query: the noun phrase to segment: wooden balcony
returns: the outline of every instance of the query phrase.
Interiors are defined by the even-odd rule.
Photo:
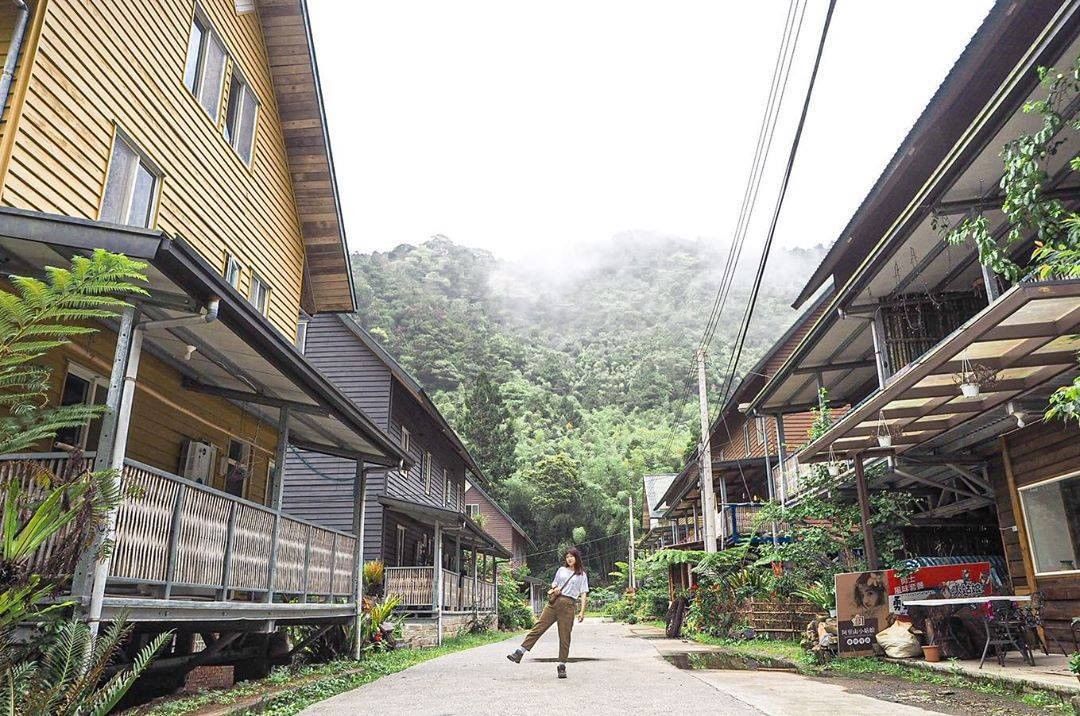
[[[496,610],[496,588],[494,582],[478,579],[474,582],[471,574],[442,569],[442,610],[448,612],[465,612],[469,611],[492,612]],[[385,572],[385,594],[397,596],[403,609],[417,611],[433,610],[434,586],[433,582],[434,570],[433,566],[414,566],[410,567],[386,567]]]
[[[319,526],[128,459],[121,477],[124,500],[119,508],[106,592],[105,613],[127,610],[131,620],[178,621],[197,620],[209,613],[217,620],[288,618],[295,619],[347,616],[354,614],[353,583],[356,540],[351,534]],[[58,473],[71,458],[66,452],[0,456],[0,480],[13,477],[32,490],[34,476],[41,467]],[[54,545],[44,544],[39,559]],[[75,565],[68,566],[66,576],[73,574]]]

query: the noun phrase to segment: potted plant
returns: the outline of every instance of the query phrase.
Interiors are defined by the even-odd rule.
[[[888,448],[892,446],[893,442],[893,432],[891,427],[885,417],[883,411],[880,411],[876,429],[876,436],[879,447],[884,448]]]
[[[982,386],[989,386],[996,381],[996,370],[980,364],[972,364],[966,357],[961,360],[961,371],[953,376],[954,382],[959,386],[962,396],[969,398],[980,396]]]
[[[811,604],[835,619],[837,613],[834,586],[825,584],[821,582],[815,582],[805,587],[794,591],[795,596]]]
[[[934,632],[930,639],[928,644],[922,646],[922,649],[925,661],[932,663],[940,662],[941,658],[941,646],[936,644],[936,632]]]
[[[1068,662],[1069,669],[1080,681],[1080,651],[1075,651],[1070,656]]]

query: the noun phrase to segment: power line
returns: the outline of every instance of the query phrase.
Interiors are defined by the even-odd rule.
[[[744,344],[748,329],[753,313],[781,211],[783,206],[811,100],[836,2],[836,0],[830,0],[817,49],[814,63],[791,148],[788,157],[784,173],[749,300],[746,307],[733,353],[729,362],[729,370],[721,396],[721,401],[726,401]]]

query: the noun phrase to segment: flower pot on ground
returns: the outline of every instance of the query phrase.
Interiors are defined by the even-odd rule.
[[[922,649],[925,661],[932,663],[941,661],[941,650],[940,646],[931,644],[922,646]]]

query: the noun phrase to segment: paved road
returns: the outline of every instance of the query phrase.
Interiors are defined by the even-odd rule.
[[[848,693],[840,687],[803,678],[795,673],[679,670],[662,658],[662,653],[695,648],[681,641],[650,638],[623,625],[590,618],[575,627],[568,680],[556,680],[557,637],[553,628],[518,666],[504,659],[517,640],[509,640],[434,659],[323,702],[302,712],[309,715],[376,713],[387,716],[400,714],[535,715],[670,714],[690,710],[728,716],[826,714],[837,716],[844,714],[887,713],[898,716],[918,716],[931,712]]]

